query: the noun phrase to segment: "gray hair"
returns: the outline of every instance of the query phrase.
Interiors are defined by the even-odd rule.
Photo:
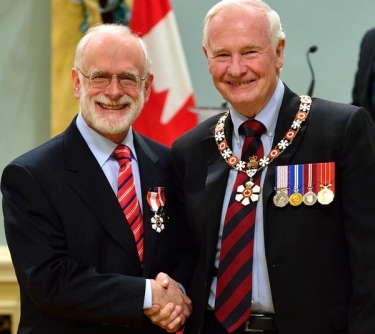
[[[74,67],[80,68],[81,64],[82,58],[83,53],[86,47],[92,39],[98,39],[107,37],[109,35],[122,36],[126,35],[133,36],[138,42],[144,54],[145,59],[145,63],[144,67],[145,71],[144,75],[145,74],[149,73],[151,66],[151,62],[146,45],[142,39],[137,35],[131,32],[128,26],[117,24],[98,24],[88,29],[84,36],[80,40],[76,48],[74,63]]]
[[[204,20],[203,37],[203,44],[208,48],[208,38],[207,33],[209,24],[214,16],[221,10],[241,9],[245,6],[251,6],[258,10],[263,12],[268,19],[270,26],[270,32],[271,42],[275,50],[279,44],[280,40],[285,39],[285,34],[283,30],[281,25],[280,18],[277,12],[272,9],[268,4],[261,0],[221,0],[209,10]]]

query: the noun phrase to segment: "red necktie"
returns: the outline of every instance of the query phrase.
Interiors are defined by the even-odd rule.
[[[246,183],[249,179],[246,173],[239,171],[234,185],[225,218],[222,239],[219,262],[218,275],[215,304],[215,315],[229,333],[233,332],[247,320],[251,313],[253,250],[256,206],[258,202],[252,202],[246,206],[235,200],[237,192],[237,187]],[[243,145],[241,160],[248,162],[250,157],[254,155],[258,157],[258,160],[263,157],[263,146],[260,138],[264,130],[263,124],[255,120],[249,120],[241,125],[240,130],[246,137]],[[261,172],[257,172],[253,178],[254,184],[259,185]]]
[[[140,208],[138,199],[136,193],[131,161],[131,153],[129,147],[122,145],[118,145],[114,151],[114,155],[120,166],[118,178],[118,190],[117,197],[126,218],[133,232],[141,264],[143,264],[143,257],[144,243],[142,214]]]

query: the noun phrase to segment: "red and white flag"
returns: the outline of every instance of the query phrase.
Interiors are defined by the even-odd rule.
[[[188,109],[195,106],[195,100],[191,83],[174,13],[169,0],[134,0],[130,25],[131,29],[142,38],[147,46],[152,62],[152,70],[154,77],[151,94],[149,99],[140,115],[133,125],[135,130],[151,138],[168,146],[172,144],[173,140],[197,124],[197,115]]]

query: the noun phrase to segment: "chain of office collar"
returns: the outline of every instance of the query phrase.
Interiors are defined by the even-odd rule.
[[[219,120],[215,127],[215,140],[220,153],[228,165],[238,171],[247,173],[250,178],[258,171],[266,167],[276,158],[283,153],[285,149],[291,145],[293,140],[297,134],[301,127],[303,122],[307,119],[311,107],[312,101],[311,97],[307,95],[299,95],[300,99],[300,105],[293,122],[290,128],[276,146],[265,156],[258,161],[258,157],[251,157],[248,162],[240,160],[232,151],[228,145],[225,135],[225,122],[229,114],[228,110]]]

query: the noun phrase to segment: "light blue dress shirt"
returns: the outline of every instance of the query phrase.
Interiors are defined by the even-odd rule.
[[[251,304],[252,312],[261,313],[274,313],[274,309],[270,287],[269,279],[265,254],[263,224],[263,197],[260,196],[257,206],[255,222],[254,243],[253,270],[252,305]],[[264,125],[266,129],[265,133],[261,136],[265,155],[271,151],[277,119],[282,101],[284,92],[284,84],[279,80],[274,93],[266,105],[254,118],[259,121]],[[218,269],[222,235],[224,221],[233,186],[238,172],[232,168],[230,171],[223,203],[222,208],[219,236],[215,261],[215,265]],[[242,123],[249,119],[230,107],[230,113],[233,124],[232,150],[234,155],[240,157],[245,136],[239,135],[239,128]],[[214,277],[211,287],[211,292],[208,303],[209,308],[214,308],[217,277]],[[262,189],[267,167],[262,172],[260,185]]]
[[[113,154],[114,149],[117,147],[117,144],[104,137],[88,126],[80,113],[79,112],[76,122],[77,127],[89,147],[99,164],[107,178],[115,194],[117,195],[119,165]],[[142,201],[140,179],[139,169],[137,157],[133,141],[133,132],[131,126],[127,135],[121,143],[129,147],[131,151],[132,164],[132,168],[137,196],[141,210],[142,210]],[[148,308],[152,306],[152,296],[151,283],[149,279],[146,279],[146,286],[144,304],[144,309]]]

